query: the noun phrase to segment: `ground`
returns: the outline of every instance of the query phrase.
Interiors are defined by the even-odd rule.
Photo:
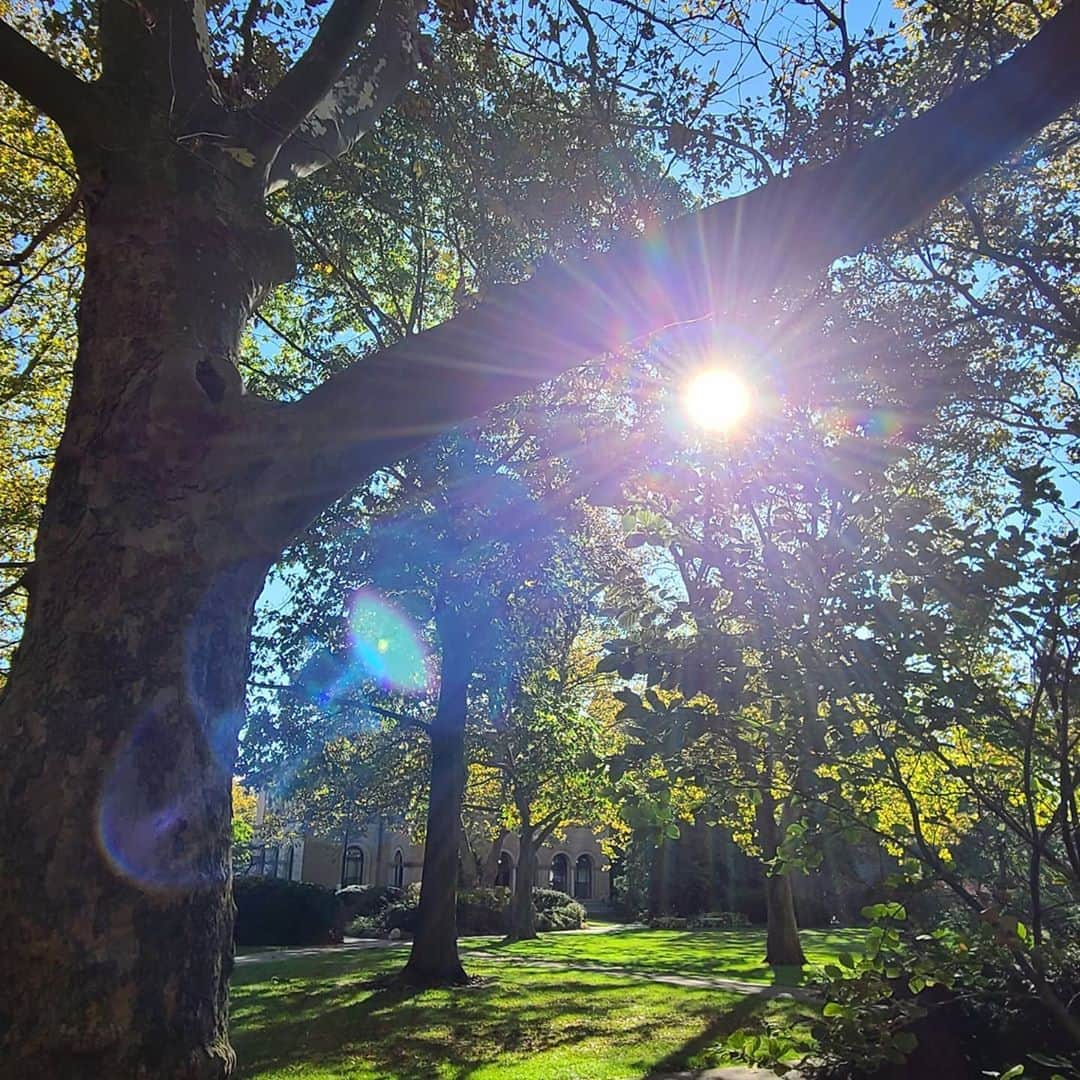
[[[379,977],[400,970],[406,955],[400,948],[354,949],[287,957],[264,954],[239,963],[233,982],[233,1036],[243,1077],[337,1080],[452,1080],[629,1080],[680,1068],[705,1067],[740,1058],[723,1048],[734,1032],[790,1037],[805,1050],[810,1046],[807,1024],[816,1007],[812,1001],[791,999],[782,988],[797,981],[795,972],[761,966],[763,935],[755,931],[674,932],[621,929],[608,934],[548,934],[539,941],[506,947],[491,939],[463,941],[467,969],[480,980],[468,988],[414,992],[379,985]],[[858,945],[859,931],[807,934],[807,952],[817,964]],[[654,982],[684,973],[694,985]],[[744,984],[737,991],[724,985],[724,979]]]

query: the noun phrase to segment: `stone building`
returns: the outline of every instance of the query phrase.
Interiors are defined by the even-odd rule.
[[[249,846],[251,858],[247,866],[235,868],[237,874],[286,878],[336,888],[349,885],[376,884],[403,887],[421,880],[424,852],[423,845],[414,843],[398,822],[385,816],[377,816],[352,829],[338,841],[309,835],[283,843],[256,843]],[[554,888],[573,896],[593,911],[611,903],[610,868],[594,832],[586,828],[567,828],[564,838],[552,842],[538,851],[536,885]],[[500,840],[494,884],[512,887],[515,881],[519,854],[516,835],[508,834]],[[267,812],[267,795],[262,791],[257,800],[256,829],[263,823]]]

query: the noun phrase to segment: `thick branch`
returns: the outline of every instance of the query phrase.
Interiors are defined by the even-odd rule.
[[[94,96],[93,89],[67,69],[50,57],[8,24],[0,19],[0,79],[44,114],[56,122],[70,139],[87,117],[87,104]]]
[[[1080,3],[1073,3],[1052,20],[1043,32],[998,68],[888,135],[816,169],[809,169],[670,223],[648,237],[625,240],[593,259],[543,270],[524,285],[498,287],[493,296],[466,314],[379,352],[334,377],[282,413],[285,423],[275,442],[278,466],[271,477],[275,526],[292,533],[381,462],[395,459],[421,442],[564,371],[675,324],[727,312],[823,270],[838,257],[855,253],[915,222],[932,207],[1023,144],[1080,98],[1080,70],[1072,43],[1080,38]]]
[[[280,88],[275,88],[270,97],[252,112],[255,121],[287,136],[271,166],[268,184],[268,191],[280,189],[292,180],[311,174],[346,152],[371,129],[415,74],[419,60],[420,37],[417,31],[417,0],[383,0],[377,19],[375,35],[342,75],[340,65],[334,69],[335,81],[326,86],[288,130],[283,130],[281,119],[263,111]],[[344,1],[337,0],[335,10]]]

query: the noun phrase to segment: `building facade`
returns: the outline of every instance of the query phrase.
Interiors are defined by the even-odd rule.
[[[372,884],[402,887],[421,881],[424,852],[423,845],[414,843],[400,825],[380,815],[350,830],[339,840],[307,836],[281,843],[256,843],[249,846],[250,860],[247,866],[237,866],[234,871],[240,875],[277,877],[335,888]],[[610,868],[594,832],[588,828],[567,828],[564,837],[541,848],[536,857],[536,885],[565,891],[592,911],[609,905],[611,896]],[[493,884],[514,887],[519,858],[517,837],[509,833],[500,840]],[[267,809],[266,793],[260,793],[256,813],[256,829],[263,823]]]

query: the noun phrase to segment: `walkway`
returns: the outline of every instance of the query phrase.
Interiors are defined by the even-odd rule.
[[[714,989],[773,998],[789,997],[798,1000],[813,1000],[817,996],[813,990],[801,987],[793,987],[721,977],[686,976],[672,973],[650,972],[587,961],[558,961],[490,951],[482,948],[465,950],[463,960],[474,957],[504,965],[551,970],[603,974],[641,982],[648,982],[692,989]],[[282,960],[331,955],[344,952],[406,947],[411,943],[405,940],[391,941],[387,939],[348,939],[341,945],[304,948],[273,948],[237,956],[235,962],[238,966]],[[578,931],[562,931],[560,935],[603,933],[626,927],[612,924]],[[492,942],[502,940],[501,935],[483,935]]]
[[[328,955],[346,951],[401,947],[412,943],[405,939],[394,941],[388,939],[346,938],[341,945],[292,948],[268,947],[257,952],[245,953],[235,957],[235,963],[239,965],[289,959]],[[641,924],[603,923],[587,926],[579,930],[560,931],[560,935],[577,935],[600,934],[629,929],[642,929]],[[482,938],[486,940],[501,941],[504,935],[468,935],[472,939]]]
[[[522,967],[610,975],[632,980],[677,986],[692,989],[719,989],[748,995],[755,994],[769,998],[788,997],[799,1000],[814,1000],[817,996],[814,991],[800,987],[792,987],[720,977],[702,977],[642,971],[586,961],[556,961],[470,949],[466,956]]]

